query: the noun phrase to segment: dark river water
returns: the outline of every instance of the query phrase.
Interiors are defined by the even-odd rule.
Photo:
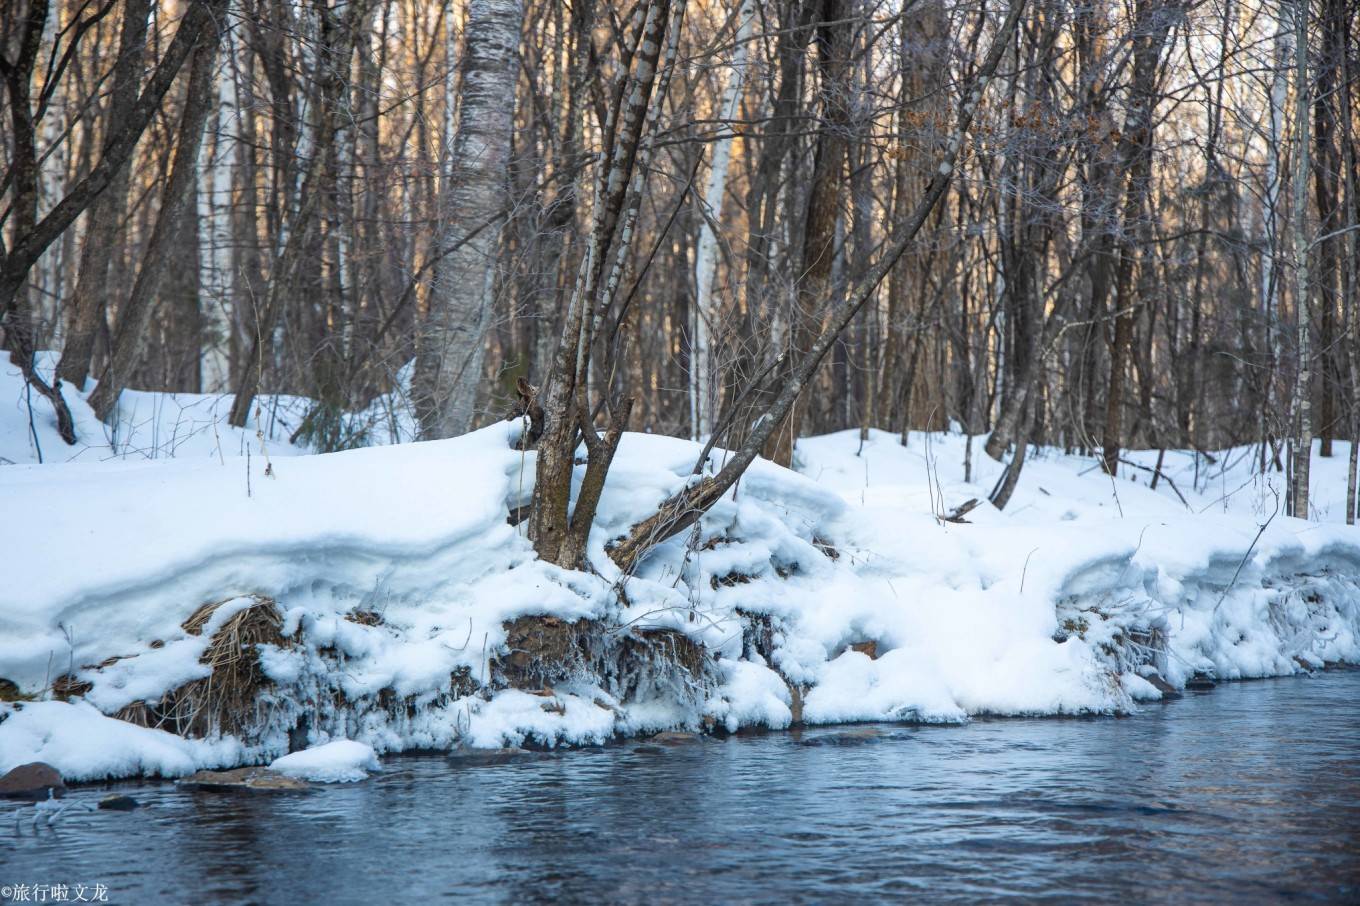
[[[183,791],[168,783],[139,782],[111,785],[145,803],[134,813],[70,810],[50,829],[32,829],[30,806],[0,823],[0,885],[62,883],[107,886],[110,902],[388,904],[446,901],[671,902],[985,901],[1010,896],[1058,901],[1255,902],[1293,901],[1360,902],[1360,670],[1231,685],[1153,706],[1128,719],[979,720],[962,727],[875,726],[761,734],[638,752],[638,744],[560,753],[529,763],[455,768],[436,754],[386,759],[383,773],[361,784],[329,786],[308,794],[229,795]],[[77,801],[95,803],[108,789],[82,786],[67,795]]]

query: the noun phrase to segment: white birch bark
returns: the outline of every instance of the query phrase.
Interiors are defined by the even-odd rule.
[[[201,282],[200,291],[204,294],[207,344],[203,351],[202,379],[204,392],[224,392],[230,384],[228,341],[232,327],[228,313],[236,292],[232,260],[233,161],[237,152],[235,138],[238,114],[236,75],[239,70],[239,47],[232,28],[223,29],[221,56],[224,62],[216,74],[216,100],[209,128],[212,138],[211,148],[205,141],[200,171],[205,175],[198,197],[200,220],[208,227],[200,233],[203,243],[200,253]]]
[[[435,253],[444,255],[435,266],[425,321],[421,328],[413,393],[424,439],[441,438],[463,434],[473,426],[477,393],[481,377],[485,337],[490,324],[501,218],[508,203],[508,172],[523,11],[520,0],[471,0],[468,6],[464,51],[458,63],[461,86],[455,135],[440,206],[440,223]]]
[[[696,299],[690,368],[690,398],[691,430],[694,440],[708,436],[713,430],[714,411],[717,407],[717,376],[711,345],[720,307],[714,302],[713,289],[717,265],[717,236],[715,227],[721,224],[727,176],[735,134],[729,125],[736,117],[741,98],[755,13],[753,0],[742,0],[731,64],[732,70],[724,90],[719,112],[722,136],[714,142],[710,173],[704,199],[705,215],[701,224],[696,253]]]
[[[1310,165],[1310,145],[1309,120],[1311,105],[1309,86],[1307,24],[1309,7],[1306,0],[1295,0],[1294,11],[1296,84],[1295,89],[1295,137],[1296,143],[1293,200],[1293,252],[1295,260],[1295,303],[1297,322],[1297,381],[1295,391],[1296,427],[1293,458],[1292,515],[1307,520],[1309,513],[1309,485],[1312,440],[1310,318],[1308,257],[1309,253],[1307,184]]]
[[[1292,47],[1292,36],[1283,4],[1277,10],[1277,27],[1274,39],[1272,67],[1273,75],[1269,99],[1269,140],[1267,149],[1264,224],[1264,238],[1261,273],[1261,299],[1266,348],[1270,349],[1272,366],[1266,383],[1262,414],[1262,470],[1267,469],[1272,457],[1266,451],[1270,430],[1265,421],[1269,412],[1274,370],[1280,360],[1279,335],[1277,328],[1279,287],[1280,279],[1278,263],[1281,255],[1280,220],[1279,208],[1282,183],[1281,166],[1285,107],[1288,94],[1289,58]]]

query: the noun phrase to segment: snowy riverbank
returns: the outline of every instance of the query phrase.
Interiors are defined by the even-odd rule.
[[[717,729],[866,720],[962,721],[975,714],[1118,713],[1200,676],[1222,679],[1287,674],[1360,657],[1360,529],[1277,516],[1270,481],[1252,477],[1249,450],[1199,459],[1171,451],[1155,492],[1142,471],[1110,482],[1089,459],[1036,451],[1006,512],[981,505],[958,524],[935,516],[988,491],[999,469],[974,442],[972,483],[963,482],[964,437],[914,435],[906,448],[892,434],[847,432],[800,442],[800,475],[760,461],[693,534],[663,544],[625,581],[602,548],[686,480],[700,447],[671,437],[625,436],[592,539],[593,575],[545,566],[507,515],[529,497],[534,456],[511,449],[517,426],[503,422],[459,439],[315,455],[209,421],[173,459],[154,462],[94,446],[73,463],[36,462],[24,412],[10,409],[12,374],[3,397],[4,456],[20,464],[0,467],[0,571],[0,694],[17,701],[0,704],[0,773],[22,762],[47,761],[72,780],[145,774],[179,776],[201,768],[268,762],[294,748],[347,737],[387,750],[584,743],[665,728]],[[651,654],[539,690],[491,689],[496,663],[506,657],[507,622],[528,614],[589,621],[593,632],[638,641],[639,652],[697,642],[703,665],[677,657],[667,670]],[[1343,444],[1335,460],[1315,460],[1314,489],[1321,518],[1336,518],[1345,489]],[[1150,467],[1157,454],[1130,454]]]

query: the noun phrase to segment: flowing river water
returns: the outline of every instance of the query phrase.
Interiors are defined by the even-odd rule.
[[[638,743],[562,752],[520,763],[455,767],[439,754],[385,758],[383,773],[359,784],[328,786],[306,794],[195,793],[153,780],[74,788],[67,795],[75,803],[49,828],[32,826],[33,807],[15,807],[0,828],[0,885],[101,885],[115,903],[201,903],[652,902],[984,901],[1014,895],[1058,901],[1272,902],[1286,900],[1360,903],[1360,670],[1335,670],[1307,677],[1237,683],[1147,707],[1127,719],[984,719],[949,727],[881,725],[807,729],[659,747]],[[125,813],[88,809],[111,789],[138,799],[144,807]]]

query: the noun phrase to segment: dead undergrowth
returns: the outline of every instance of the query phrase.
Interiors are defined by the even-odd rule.
[[[293,642],[282,634],[282,615],[273,599],[252,594],[249,604],[227,618],[213,633],[199,662],[208,667],[211,673],[168,692],[157,702],[133,702],[119,711],[114,717],[142,726],[163,729],[185,737],[202,738],[226,733],[252,742],[264,724],[262,693],[273,684],[260,666],[260,646],[292,647]],[[190,635],[201,635],[222,606],[237,598],[203,604],[181,626]]]

